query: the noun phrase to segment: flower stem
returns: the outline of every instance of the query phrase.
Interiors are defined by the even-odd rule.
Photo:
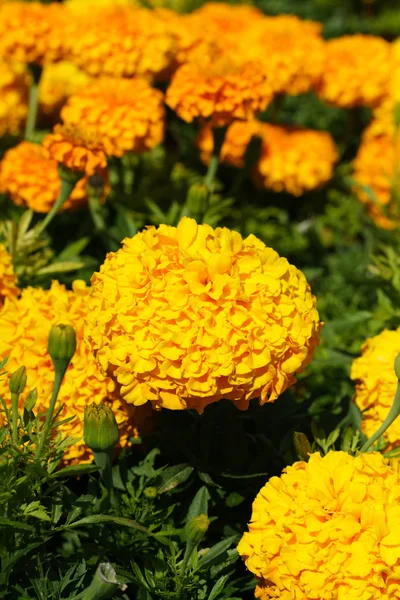
[[[400,380],[398,383],[394,400],[390,410],[384,422],[381,426],[365,443],[361,448],[360,452],[366,452],[382,435],[390,426],[400,414]]]
[[[19,394],[17,393],[13,393],[11,394],[12,406],[12,436],[14,444],[17,445],[18,443],[18,415],[19,417],[18,406]]]
[[[77,182],[69,179],[61,178],[61,186],[59,195],[56,201],[49,212],[44,219],[37,225],[36,232],[37,238],[42,234],[58,212],[61,207],[66,201],[69,197],[73,190]]]
[[[28,113],[26,122],[25,133],[25,139],[31,139],[33,135],[35,130],[38,110],[39,89],[39,85],[42,72],[42,68],[38,65],[34,64],[29,64],[29,70],[32,76],[32,82],[29,91]]]
[[[211,191],[213,186],[213,183],[217,173],[220,160],[220,154],[223,143],[225,138],[226,132],[226,127],[221,127],[213,130],[214,146],[213,151],[207,171],[204,179],[204,183],[207,188]]]
[[[56,369],[55,374],[55,379],[51,398],[49,408],[47,412],[45,422],[42,431],[41,431],[39,444],[36,451],[35,458],[36,462],[40,460],[42,456],[44,447],[48,436],[51,424],[53,414],[57,398],[60,390],[61,384],[68,366],[68,363],[65,369]]]
[[[115,497],[112,474],[112,449],[103,451],[93,452],[96,465],[101,469],[101,473],[103,481],[107,491],[109,500],[111,505],[115,507]]]

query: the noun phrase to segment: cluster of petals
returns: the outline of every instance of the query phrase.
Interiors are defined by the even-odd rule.
[[[47,152],[47,156],[71,170],[83,173],[90,177],[96,173],[103,172],[107,165],[107,157],[102,136],[97,131],[89,130],[82,124],[72,125],[66,124],[58,124],[53,128],[53,133],[49,134],[43,139],[42,144]]]
[[[171,108],[186,122],[191,122],[198,117],[210,122],[212,126],[224,126],[236,119],[250,119],[267,107],[273,96],[272,89],[266,75],[256,62],[249,61],[236,63],[225,56],[221,56],[217,61],[211,62],[188,63],[182,66],[177,70],[166,93],[166,103]]]
[[[398,380],[394,368],[395,359],[400,350],[400,329],[391,331],[385,330],[378,335],[369,339],[363,344],[361,355],[352,362],[351,377],[356,382],[354,402],[362,412],[363,417],[361,425],[363,431],[369,439],[382,424],[387,416],[395,398]],[[398,418],[385,432],[384,437],[386,444],[386,451],[400,445],[400,423]]]
[[[70,97],[61,114],[64,123],[74,126],[83,125],[86,132],[95,131],[101,138],[108,155],[121,156],[126,152],[131,151],[138,153],[149,150],[162,142],[164,134],[165,116],[165,111],[162,92],[151,87],[147,81],[141,78],[123,79],[115,79],[104,77],[89,84]]]
[[[48,157],[46,150],[41,145],[24,141],[6,152],[0,164],[0,192],[7,194],[16,205],[25,206],[39,213],[48,213],[58,198],[61,185],[57,167],[57,161]],[[88,185],[88,177],[84,176],[76,185],[69,198],[62,206],[62,210],[68,210],[78,208],[87,202],[86,186]]]
[[[63,8],[59,3],[45,4],[38,2],[29,2],[18,1],[14,2],[7,2],[0,5],[0,57],[10,60],[23,63],[36,63],[40,64],[60,60],[64,54],[63,42],[64,38],[63,32],[65,24],[65,17]]]
[[[254,502],[249,529],[239,543],[238,550],[248,568],[258,579],[255,597],[264,599],[295,600],[395,600],[400,598],[400,541],[398,536],[400,512],[400,465],[398,461],[389,462],[379,453],[367,453],[354,457],[344,452],[330,452],[323,458],[317,453],[311,455],[308,462],[298,462],[285,468],[281,477],[272,477],[260,491]]]
[[[85,335],[93,353],[105,373],[118,383],[121,395],[129,404],[140,405],[150,401],[154,408],[184,409],[193,408],[200,412],[209,404],[224,398],[232,400],[240,409],[246,409],[251,398],[259,397],[261,403],[273,401],[295,381],[295,373],[300,372],[311,359],[319,339],[320,323],[314,297],[303,274],[253,235],[243,240],[238,232],[198,224],[192,219],[184,217],[176,227],[162,225],[157,229],[152,226],[130,238],[125,239],[121,249],[108,255],[99,272],[93,275]]]
[[[332,178],[335,164],[338,159],[337,149],[332,138],[328,132],[280,126],[255,121],[241,122],[233,122],[228,129],[221,151],[221,162],[243,169],[246,150],[250,141],[254,137],[261,137],[261,146],[260,155],[252,171],[252,179],[258,187],[272,190],[276,192],[286,192],[298,196],[318,188],[326,183]],[[211,128],[203,128],[197,140],[202,159],[208,163],[213,149],[213,138]]]
[[[50,116],[58,120],[61,109],[69,97],[88,84],[90,80],[87,74],[80,70],[72,63],[68,61],[58,61],[60,62],[46,64],[42,73],[39,86],[39,95],[40,111],[42,115]]]
[[[2,307],[6,298],[15,298],[19,295],[19,290],[17,286],[17,278],[15,274],[12,262],[12,258],[3,244],[0,242],[0,308]]]
[[[35,414],[44,413],[47,409],[54,381],[54,368],[47,350],[47,339],[52,326],[59,323],[72,325],[75,329],[77,338],[77,349],[64,378],[55,410],[63,407],[59,419],[75,418],[59,427],[63,435],[77,440],[75,444],[67,449],[63,461],[70,463],[91,462],[92,454],[82,441],[84,409],[90,403],[103,401],[109,403],[116,417],[120,431],[120,444],[124,447],[137,433],[137,426],[146,415],[113,395],[115,387],[113,382],[102,375],[83,339],[83,321],[87,314],[87,301],[89,290],[83,281],[75,281],[71,292],[66,287],[54,281],[49,291],[27,287],[22,293],[20,299],[6,302],[0,312],[0,326],[2,333],[0,341],[0,359],[10,356],[7,363],[7,375],[0,378],[0,394],[7,402],[10,397],[8,386],[10,374],[22,365],[26,366],[27,385],[20,398],[21,408],[28,392],[36,387],[38,396]]]
[[[382,38],[369,35],[356,34],[333,39],[326,42],[326,57],[323,74],[317,89],[319,96],[324,100],[330,103],[343,108],[351,108],[357,106],[368,106],[373,107],[380,103],[388,93],[392,69],[390,44]]]
[[[29,77],[23,64],[15,63],[9,63],[0,59],[0,137],[6,134],[16,135],[20,132],[24,123],[27,114],[28,102],[28,91]]]

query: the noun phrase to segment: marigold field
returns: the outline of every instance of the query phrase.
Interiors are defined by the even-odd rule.
[[[232,3],[195,0],[90,0],[36,1],[0,0],[0,599],[19,600],[400,600],[400,8],[396,0],[259,0]]]

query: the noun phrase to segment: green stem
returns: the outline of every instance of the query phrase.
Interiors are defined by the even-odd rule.
[[[41,235],[49,224],[53,219],[58,212],[61,207],[66,201],[69,197],[73,190],[77,182],[69,179],[61,178],[61,186],[59,195],[55,203],[49,212],[44,219],[44,220],[39,223],[36,229],[36,234],[38,238]]]
[[[181,574],[184,575],[186,571],[189,560],[192,554],[195,547],[196,547],[196,543],[192,542],[193,541],[188,541],[186,547],[184,556],[183,561],[181,567]]]
[[[391,408],[384,422],[381,426],[365,443],[361,448],[360,452],[364,452],[368,451],[371,446],[377,441],[390,426],[400,414],[400,381],[398,381],[395,397]]]
[[[55,379],[51,398],[49,408],[47,412],[45,422],[40,434],[40,439],[39,444],[36,451],[35,460],[38,461],[41,459],[43,451],[49,432],[51,424],[53,414],[55,406],[60,389],[65,373],[67,369],[68,365],[63,369],[56,369],[55,374]]]
[[[226,133],[226,127],[221,128],[212,129],[214,142],[214,146],[213,151],[209,165],[204,179],[204,183],[207,188],[211,191],[213,186],[213,183],[217,173],[220,160],[220,154],[225,137]]]
[[[18,408],[19,394],[15,393],[11,393],[12,405],[12,435],[14,444],[18,445],[18,419],[19,413]]]
[[[25,133],[25,139],[31,139],[35,131],[37,116],[38,112],[39,98],[39,86],[42,70],[41,66],[34,64],[30,64],[29,67],[32,77],[32,83],[29,90],[28,113],[26,122]]]
[[[93,451],[95,463],[101,470],[102,478],[107,491],[109,500],[111,505],[115,507],[115,497],[112,474],[112,449],[98,452]]]

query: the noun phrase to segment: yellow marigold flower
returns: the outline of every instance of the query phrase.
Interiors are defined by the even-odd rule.
[[[88,342],[103,370],[119,384],[122,397],[129,403],[140,405],[150,400],[155,408],[183,409],[192,407],[201,413],[206,405],[224,398],[232,399],[241,410],[247,408],[250,398],[260,397],[261,403],[273,401],[295,381],[295,373],[301,371],[311,359],[319,337],[320,324],[314,298],[303,274],[254,236],[242,239],[239,233],[223,228],[214,229],[207,225],[198,225],[194,219],[183,218],[177,227],[162,225],[158,228],[150,227],[130,239],[126,238],[120,251],[108,254],[99,272],[93,275],[90,305],[85,333]]]
[[[70,97],[61,114],[63,120],[66,124],[74,126],[83,125],[86,131],[94,131],[101,137],[109,155],[122,156],[126,151],[143,152],[149,150],[162,142],[164,134],[165,114],[162,92],[153,88],[144,80],[139,78],[127,79],[113,79],[105,77],[86,86]]]
[[[179,68],[172,79],[166,95],[166,102],[185,122],[192,122],[196,117],[210,120],[212,126],[222,126],[230,123],[235,119],[249,119],[265,109],[272,98],[272,91],[269,83],[258,65],[252,62],[247,62],[243,64],[236,64],[224,57],[212,63],[192,64],[186,64]]]
[[[356,106],[376,106],[384,97],[387,93],[392,69],[390,44],[381,38],[367,35],[357,34],[331,40],[326,43],[326,60],[322,78],[318,87],[318,92],[321,98],[330,103],[345,108],[350,108]]]
[[[374,599],[393,600],[400,598],[400,543],[398,535],[400,508],[400,466],[398,461],[388,462],[378,453],[367,453],[354,457],[344,452],[330,452],[322,458],[318,453],[310,455],[309,462],[298,462],[286,468],[280,477],[272,477],[260,491],[254,502],[251,522],[238,547],[238,551],[245,561],[247,567],[259,580],[256,597],[264,599],[277,598],[281,600],[307,599],[324,600],[370,600]]]
[[[24,141],[6,152],[3,159],[0,163],[0,192],[8,194],[16,205],[26,206],[36,212],[45,213],[49,212],[59,195],[61,185],[56,160],[49,158],[45,149],[39,145]],[[69,210],[78,208],[87,202],[86,187],[88,183],[88,176],[84,176],[76,185],[69,198],[63,205],[61,210]],[[106,178],[105,171],[102,175]]]
[[[282,15],[274,17],[270,15],[259,21],[240,38],[240,54],[261,64],[268,75],[274,92],[294,95],[303,93],[308,91],[318,83],[323,73],[325,60],[325,43],[321,36],[321,24],[309,21],[303,21],[292,15]]]
[[[14,135],[20,133],[27,114],[28,98],[28,90],[29,78],[24,65],[11,63],[0,60],[0,137],[8,133]]]
[[[276,192],[286,192],[298,196],[315,189],[325,184],[332,178],[335,164],[338,158],[336,147],[329,133],[304,129],[299,129],[268,124],[257,121],[234,122],[228,129],[221,151],[221,161],[242,169],[246,149],[253,136],[260,137],[262,141],[260,157],[252,172],[252,178],[258,187],[274,190]],[[212,131],[204,127],[197,139],[202,159],[206,162],[209,161],[213,148]]]
[[[6,298],[15,298],[19,295],[19,290],[17,286],[17,278],[14,272],[12,260],[4,245],[0,243],[0,308],[2,307]]]
[[[64,435],[79,438],[83,437],[83,417],[85,408],[88,403],[105,401],[109,403],[115,414],[121,433],[120,444],[124,447],[129,441],[129,437],[135,437],[135,429],[144,415],[114,395],[115,383],[102,375],[83,338],[83,321],[87,314],[87,301],[89,290],[83,281],[74,281],[73,291],[67,291],[65,287],[57,282],[53,282],[50,290],[28,288],[23,291],[19,300],[6,303],[0,313],[0,328],[2,332],[0,343],[0,357],[9,356],[7,367],[8,376],[0,378],[0,394],[5,400],[9,399],[8,385],[10,374],[23,364],[26,368],[27,382],[25,390],[20,399],[21,407],[28,392],[36,387],[38,394],[38,401],[35,411],[36,415],[47,410],[54,381],[54,369],[52,361],[47,351],[47,339],[52,325],[59,323],[71,325],[75,328],[77,337],[77,349],[63,381],[56,409],[65,404],[59,419],[75,416],[72,421],[62,425],[60,429]],[[90,461],[93,457],[81,438],[72,447],[68,448],[64,457],[65,462],[80,463]]]
[[[393,331],[385,330],[377,336],[369,339],[363,344],[361,356],[354,360],[351,369],[351,378],[356,381],[356,387],[354,402],[363,413],[363,419],[361,424],[362,430],[368,438],[380,427],[388,414],[395,396],[398,381],[394,368],[394,362],[397,355],[400,351],[400,329]],[[385,432],[384,438],[387,443],[386,451],[400,445],[400,423],[398,418]]]
[[[55,61],[62,59],[64,53],[63,42],[63,28],[65,24],[65,12],[63,6],[57,3],[45,4],[38,2],[28,2],[16,1],[0,5],[0,57],[23,63],[39,63]]]
[[[96,132],[86,130],[85,125],[78,124],[77,126],[57,124],[54,128],[53,133],[48,135],[44,138],[42,143],[47,152],[48,157],[74,171],[79,171],[89,176],[106,168],[107,164],[106,155],[104,145],[104,139]]]
[[[90,11],[90,4],[87,11],[72,12],[73,17],[67,27],[68,37],[68,56],[71,61],[91,75],[109,75],[115,77],[145,76],[147,78],[153,78],[167,69],[170,65],[174,58],[176,42],[173,32],[169,31],[165,24],[154,11],[127,6],[103,6]]]
[[[89,83],[90,79],[87,74],[77,68],[73,63],[66,61],[59,61],[61,62],[47,64],[43,70],[39,86],[39,92],[40,112],[58,118],[61,109],[68,98]]]

